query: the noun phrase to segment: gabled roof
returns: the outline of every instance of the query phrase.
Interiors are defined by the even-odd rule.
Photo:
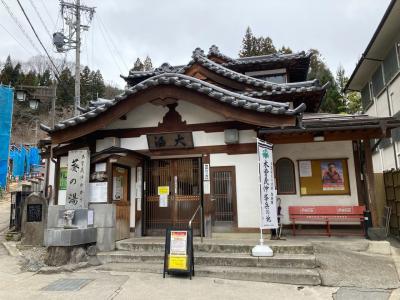
[[[172,85],[193,90],[206,95],[214,99],[219,102],[225,103],[235,107],[240,107],[244,109],[256,111],[262,113],[291,116],[301,115],[307,107],[303,104],[294,109],[290,109],[286,103],[282,103],[254,98],[230,91],[198,79],[178,73],[165,73],[154,76],[130,88],[126,89],[122,95],[117,96],[114,100],[106,101],[102,101],[102,105],[94,106],[88,111],[80,115],[58,123],[53,129],[45,125],[41,124],[41,129],[50,133],[65,129],[87,121],[98,116],[106,111],[111,107],[116,105],[120,102],[135,94],[155,86],[162,85]]]
[[[392,0],[387,9],[376,30],[363,53],[347,83],[345,90],[351,90],[360,91],[371,78],[374,72],[385,58],[389,51],[393,49],[398,42],[398,38],[400,23],[400,1],[396,0]]]

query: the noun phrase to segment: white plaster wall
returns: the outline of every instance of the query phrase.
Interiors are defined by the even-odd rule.
[[[211,111],[203,107],[184,101],[178,101],[178,105],[175,110],[182,116],[182,120],[187,122],[187,124],[193,124],[213,122],[217,122],[226,121],[225,117],[221,115]]]
[[[276,162],[280,158],[284,157],[289,158],[295,163],[296,195],[277,195],[281,200],[283,219],[283,224],[290,224],[288,214],[288,206],[317,205],[318,206],[341,205],[358,205],[357,189],[355,175],[354,163],[352,145],[351,141],[340,141],[336,142],[322,142],[291,144],[287,144],[275,145],[273,150],[274,160]],[[299,176],[297,160],[310,159],[324,159],[327,158],[348,158],[348,163],[350,190],[351,195],[337,195],[315,196],[300,196]]]
[[[259,190],[258,177],[257,154],[252,154],[230,155],[224,154],[210,154],[210,167],[227,166],[235,166],[236,179],[236,183],[238,222],[238,227],[246,228],[247,227],[257,228],[260,224],[260,205]]]
[[[382,173],[383,171],[382,157],[380,152],[381,150],[376,151],[378,152],[374,152],[372,156],[373,166],[374,173]]]
[[[379,117],[386,117],[390,115],[389,112],[389,108],[388,104],[387,95],[386,91],[385,91],[381,93],[377,99],[376,103],[377,115]]]
[[[150,103],[145,103],[147,104],[142,105],[131,111],[126,114],[127,120],[117,120],[107,126],[105,129],[135,128],[154,127],[158,126],[158,122],[161,122],[163,117],[169,109],[159,105],[154,105]]]
[[[393,168],[396,168],[394,153],[393,145],[391,145],[381,150],[382,154],[383,162],[383,168],[382,166],[383,171],[389,170]]]

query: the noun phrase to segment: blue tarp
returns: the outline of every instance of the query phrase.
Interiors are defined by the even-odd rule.
[[[0,188],[5,188],[7,180],[8,159],[9,155],[10,138],[11,134],[12,123],[13,101],[14,96],[13,89],[9,87],[0,84],[0,147]]]
[[[13,147],[10,151],[10,159],[13,163],[12,176],[21,178],[25,175],[28,175],[33,172],[37,172],[38,168],[40,164],[40,160],[39,149],[36,147],[26,147],[22,145]]]

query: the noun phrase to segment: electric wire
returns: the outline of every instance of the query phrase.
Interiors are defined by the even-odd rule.
[[[0,23],[0,27],[10,35],[10,37],[12,37],[21,47],[21,48],[25,50],[29,55],[34,56],[34,53],[29,50],[24,46],[22,42],[21,42],[10,32],[9,32],[7,28]]]
[[[55,24],[54,20],[48,10],[46,5],[45,4],[43,0],[40,0],[42,4],[42,6],[43,6],[46,13],[51,22],[54,27],[55,29],[56,27],[56,22]]]
[[[10,8],[4,0],[0,0],[10,16],[19,28],[25,37],[34,49],[41,55],[42,55],[41,51],[39,49],[33,41],[25,30],[22,25],[14,14]]]
[[[102,29],[100,25],[99,24],[100,31],[105,42],[110,53],[113,60],[122,75],[123,72],[115,57],[115,56],[108,42]]]
[[[40,44],[44,50],[50,62],[53,67],[53,72],[55,77],[65,92],[70,98],[71,96],[71,95],[67,88],[65,83],[60,79],[60,73],[58,69],[53,60],[46,49],[37,33],[27,14],[20,1],[21,0],[17,0],[17,2],[19,6],[30,26]]]
[[[49,30],[47,26],[41,16],[36,6],[32,0],[29,0],[30,3],[38,17],[42,25],[46,31],[50,38],[51,41],[52,39],[52,35]]]
[[[118,48],[114,42],[114,41],[111,34],[109,34],[109,33],[106,26],[104,24],[99,14],[98,17],[98,18],[100,22],[102,27],[103,27],[105,32],[108,36],[110,41],[114,48],[121,61],[125,66],[129,72],[129,68],[128,65],[124,60]]]

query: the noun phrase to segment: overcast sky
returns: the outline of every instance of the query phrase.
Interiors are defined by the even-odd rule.
[[[96,12],[89,32],[85,32],[82,48],[82,64],[88,65],[92,69],[100,69],[106,81],[112,81],[122,87],[125,82],[119,78],[120,73],[127,74],[138,56],[142,58],[149,54],[155,67],[166,61],[172,64],[184,64],[189,61],[192,51],[198,46],[206,50],[213,44],[217,45],[223,53],[233,57],[237,56],[246,27],[250,25],[255,35],[270,36],[277,47],[290,46],[295,52],[315,48],[321,52],[332,71],[336,72],[339,65],[343,65],[349,76],[372,36],[388,5],[390,0],[101,0],[81,0],[85,5],[96,6]],[[0,2],[0,32],[3,38],[0,44],[0,61],[4,61],[9,53],[13,59],[26,60],[33,54],[37,54],[8,13],[4,6]],[[64,56],[55,52],[51,44],[51,40],[34,9],[31,3],[37,8],[42,19],[51,33],[62,28],[58,0],[20,0],[45,45],[56,58]],[[22,14],[15,0],[0,0],[6,2],[24,29],[39,48],[38,43]],[[20,42],[18,43],[5,31],[4,27]],[[67,55],[73,59],[73,51]]]

